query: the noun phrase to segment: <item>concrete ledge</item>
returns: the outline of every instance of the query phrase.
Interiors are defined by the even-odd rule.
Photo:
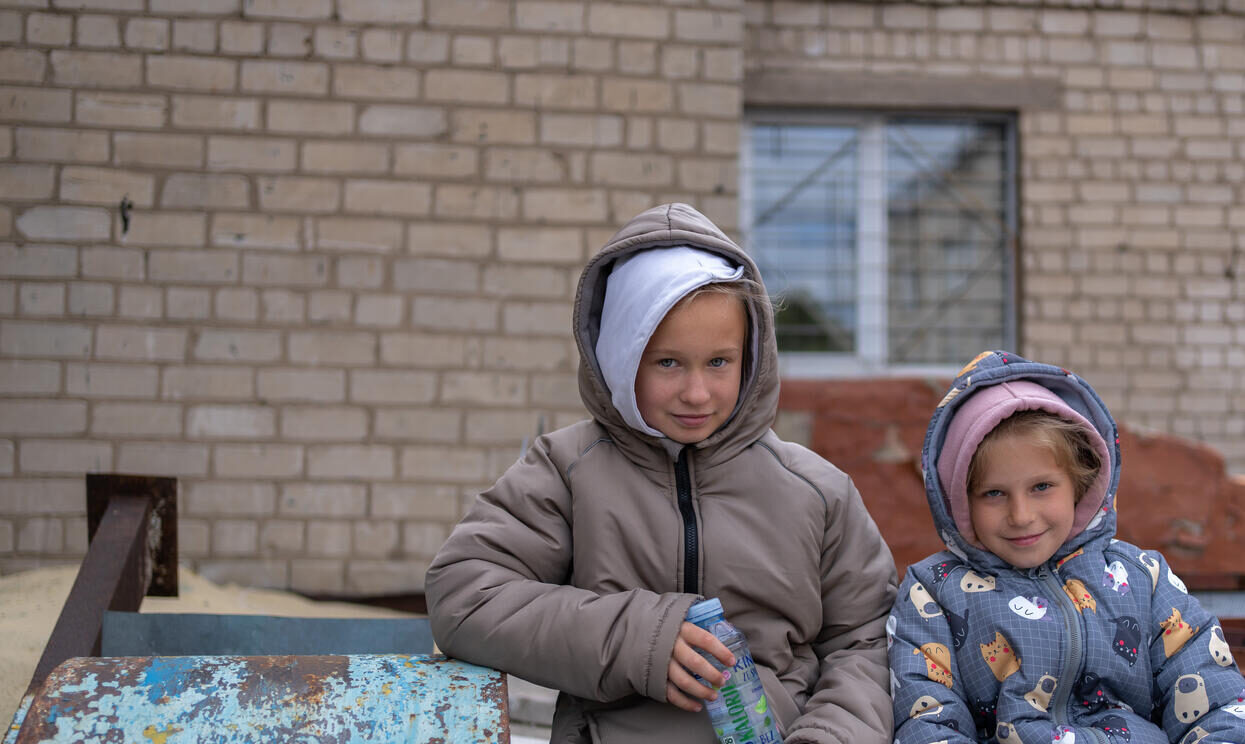
[[[823,106],[869,108],[936,109],[1009,111],[1058,108],[1062,97],[1062,84],[1057,80],[1048,78],[968,77],[931,76],[916,74],[867,74],[832,71],[816,72],[779,69],[747,72],[744,81],[744,101],[747,106],[818,107]]]

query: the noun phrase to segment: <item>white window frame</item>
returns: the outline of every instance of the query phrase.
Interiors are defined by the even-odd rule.
[[[858,348],[855,353],[829,352],[779,352],[779,372],[783,378],[816,379],[872,377],[953,377],[967,359],[943,364],[898,364],[887,361],[887,326],[888,249],[886,189],[886,122],[900,114],[932,119],[941,118],[940,114],[922,111],[902,112],[811,112],[807,110],[763,109],[744,113],[740,152],[740,186],[739,209],[740,239],[745,250],[753,254],[749,224],[752,212],[751,161],[751,129],[754,123],[855,126],[859,131],[857,279]],[[1004,114],[969,112],[941,115],[953,120],[966,118],[1008,122],[1005,161],[1007,185],[1007,229],[1012,236],[1017,232],[1017,124],[1014,117]],[[1018,336],[1018,256],[1015,249],[1005,262],[1005,286],[1003,348],[1015,350]]]

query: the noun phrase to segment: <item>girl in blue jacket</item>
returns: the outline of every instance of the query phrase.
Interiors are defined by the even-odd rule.
[[[1245,680],[1237,669],[1218,621],[1194,600],[1160,554],[1114,539],[1116,516],[1114,501],[1120,470],[1116,424],[1091,386],[1068,371],[998,351],[982,353],[961,372],[931,418],[922,455],[930,510],[947,550],[909,567],[887,625],[897,744],[986,741],[1035,743],[1068,742],[1115,744],[1245,742]]]

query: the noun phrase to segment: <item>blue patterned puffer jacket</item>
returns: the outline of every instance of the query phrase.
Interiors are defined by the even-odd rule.
[[[1114,539],[1116,520],[1114,501],[1120,470],[1116,424],[1090,385],[1068,371],[1003,352],[984,353],[961,372],[933,416],[925,440],[922,462],[930,512],[948,550],[909,567],[887,625],[897,744],[952,742],[1148,744],[1153,743],[1245,743],[1245,682],[1235,664],[1218,621],[1193,598],[1159,553]],[[1021,379],[1036,382],[1052,391],[1095,426],[1110,450],[1110,477],[1098,511],[1083,530],[1072,535],[1044,565],[1018,570],[960,534],[936,467],[950,420],[966,399],[985,386]]]

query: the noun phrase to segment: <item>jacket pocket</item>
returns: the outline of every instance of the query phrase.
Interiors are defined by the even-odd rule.
[[[792,724],[801,714],[801,710],[794,699],[772,670],[757,663],[756,667],[771,711],[779,724],[780,734],[785,738]]]

